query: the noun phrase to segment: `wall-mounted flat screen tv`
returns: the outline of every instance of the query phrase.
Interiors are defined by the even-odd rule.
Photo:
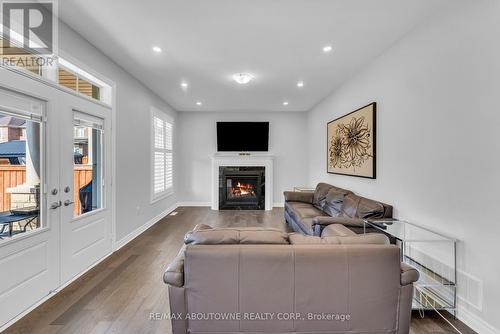
[[[269,122],[217,122],[217,150],[220,152],[228,151],[239,152],[247,152],[268,151],[269,141]]]

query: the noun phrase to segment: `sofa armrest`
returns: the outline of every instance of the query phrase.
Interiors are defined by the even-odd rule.
[[[301,192],[285,191],[284,193],[285,201],[287,202],[292,201],[309,203],[312,204],[313,200],[314,193],[310,192]]]
[[[183,246],[164,272],[163,277],[164,282],[169,285],[177,287],[183,287],[184,283],[184,260],[185,244]]]
[[[356,236],[357,234],[348,228],[341,224],[331,224],[327,226],[322,230],[321,237],[328,237],[333,236],[337,237]]]
[[[401,285],[404,286],[411,284],[418,281],[419,277],[419,273],[416,269],[409,265],[405,263],[401,263]]]
[[[314,218],[312,224],[315,225],[327,226],[333,224],[339,224],[343,225],[347,227],[351,226],[352,227],[363,227],[364,223],[362,219],[345,217],[333,217],[323,216],[319,216]]]
[[[364,227],[364,223],[362,219],[345,217],[318,216],[318,217],[313,218],[312,224],[313,234],[316,236],[321,236],[322,231],[326,226],[334,224],[340,224],[346,227],[355,227],[360,228]]]

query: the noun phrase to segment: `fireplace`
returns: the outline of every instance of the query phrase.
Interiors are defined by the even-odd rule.
[[[248,210],[265,210],[265,167],[237,167],[221,166],[219,169],[219,209]]]

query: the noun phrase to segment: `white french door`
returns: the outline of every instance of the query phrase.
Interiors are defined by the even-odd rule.
[[[71,96],[67,96],[64,111],[60,117],[61,165],[60,171],[61,197],[61,277],[63,282],[68,281],[91,266],[100,259],[112,251],[111,211],[110,206],[111,189],[110,185],[111,159],[110,149],[111,143],[110,136],[111,110],[103,106],[84,99],[75,99]]]
[[[38,181],[28,184],[28,176],[13,180],[13,172],[6,167],[23,167],[19,165],[2,165],[0,169],[2,174],[2,210],[3,232],[0,241],[0,327],[37,302],[45,297],[60,285],[59,268],[60,211],[49,209],[51,202],[58,198],[51,195],[49,189],[59,188],[59,174],[58,167],[59,153],[57,133],[57,126],[51,121],[58,118],[54,115],[56,105],[36,94],[26,94],[22,92],[39,90],[37,84],[5,70],[0,70],[0,115],[4,120],[7,116],[14,120],[14,124],[34,124],[39,128],[38,145]],[[26,232],[10,235],[16,223],[8,224],[8,218],[15,207],[13,202],[21,200],[25,198],[24,203],[20,203],[19,209],[27,205],[39,207],[38,227]],[[30,193],[36,193],[36,182],[38,186],[38,205],[29,203]],[[24,165],[24,173],[28,174],[28,166]],[[17,170],[16,174],[23,173],[23,170]],[[14,142],[3,142],[2,146]],[[34,140],[27,134],[28,140]],[[4,199],[10,196],[10,202]],[[12,191],[18,188],[17,194]],[[25,90],[19,89],[21,84]],[[16,195],[19,199],[13,199]],[[6,232],[7,227],[10,231]]]
[[[46,298],[101,259],[112,252],[111,195],[111,109],[102,105],[23,75],[0,68],[0,120],[5,123],[18,124],[26,129],[18,139],[4,142],[3,130],[0,130],[0,185],[0,205],[0,282],[0,329]],[[6,147],[25,148],[25,157],[5,157]]]

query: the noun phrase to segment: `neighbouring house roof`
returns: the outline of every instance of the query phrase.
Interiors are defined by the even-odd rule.
[[[6,126],[13,127],[24,127],[26,123],[26,120],[18,118],[11,116],[0,116],[0,127],[8,127]]]
[[[24,157],[26,153],[26,145],[24,140],[15,140],[7,142],[1,143],[0,144],[0,158],[7,158]]]

